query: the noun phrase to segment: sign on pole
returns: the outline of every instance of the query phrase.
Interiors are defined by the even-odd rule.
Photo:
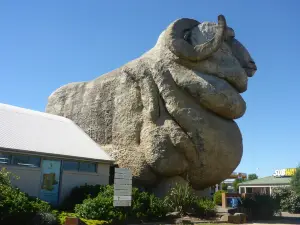
[[[272,175],[275,177],[289,177],[293,176],[296,172],[296,168],[289,168],[285,169],[275,170],[275,173]]]
[[[115,169],[114,186],[114,206],[117,207],[127,207],[131,206],[132,196],[132,174],[130,170],[125,168],[117,168]]]

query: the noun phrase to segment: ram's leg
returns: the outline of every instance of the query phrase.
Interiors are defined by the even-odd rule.
[[[176,149],[176,146],[174,146],[168,132],[170,127],[166,124],[162,125],[163,126],[158,126],[154,124],[149,124],[143,128],[143,137],[142,135],[143,142],[141,146],[143,149],[145,154],[145,158],[147,163],[151,167],[154,172],[160,176],[160,178],[181,175],[187,172],[188,164],[185,155]]]
[[[226,120],[202,108],[192,97],[177,86],[168,69],[157,68],[157,73],[153,73],[153,76],[165,104],[167,110],[171,116],[179,125],[184,132],[189,136],[200,155],[197,160],[196,164],[191,164],[189,171],[189,179],[195,188],[204,188],[227,178],[239,163],[242,155],[242,141],[240,132],[234,121]]]

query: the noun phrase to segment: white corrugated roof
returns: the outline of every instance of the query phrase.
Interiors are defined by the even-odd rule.
[[[29,151],[33,153],[40,153],[82,158],[104,161],[112,161],[112,158],[82,130],[72,121],[63,117],[50,114],[17,107],[0,103],[0,148],[12,149],[22,151]]]

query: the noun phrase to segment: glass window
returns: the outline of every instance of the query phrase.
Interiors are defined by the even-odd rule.
[[[0,164],[10,164],[11,162],[11,155],[6,153],[0,153]]]
[[[79,163],[74,161],[63,161],[63,170],[70,171],[78,171],[79,165]]]
[[[13,163],[12,164],[21,166],[34,167],[40,167],[40,157],[33,156],[19,155],[13,155],[12,160]]]
[[[253,193],[253,189],[251,188],[246,188],[246,193]]]
[[[90,163],[84,162],[80,162],[79,167],[79,171],[82,172],[94,172],[95,174],[96,170],[96,163]]]

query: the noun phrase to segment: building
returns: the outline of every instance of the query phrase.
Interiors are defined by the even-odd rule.
[[[72,121],[66,118],[54,115],[21,108],[3,104],[0,104],[0,167],[4,167],[8,170],[19,176],[19,180],[12,180],[13,184],[31,196],[36,196],[55,205],[61,202],[70,192],[74,187],[86,184],[94,185],[97,184],[109,184],[109,179],[110,167],[113,163],[113,161],[106,152]]]
[[[227,179],[222,182],[224,183],[221,183],[222,188],[221,186],[222,189],[223,185],[227,185],[227,192],[231,193],[234,192],[234,184],[233,186],[235,179]]]
[[[212,195],[216,192],[220,190],[222,190],[224,185],[227,185],[227,191],[230,193],[234,192],[234,188],[233,184],[236,178],[237,179],[243,179],[247,178],[247,174],[246,173],[238,172],[233,172],[227,177],[229,178],[225,180],[219,184],[217,184],[214,186],[210,187],[211,191],[211,195]]]
[[[291,176],[293,176],[296,170],[295,168],[290,168],[288,169],[276,170],[274,174],[271,176],[266,177],[248,181],[239,184],[239,193],[251,193],[272,194],[272,189],[276,188],[277,187],[283,187],[290,186]]]

